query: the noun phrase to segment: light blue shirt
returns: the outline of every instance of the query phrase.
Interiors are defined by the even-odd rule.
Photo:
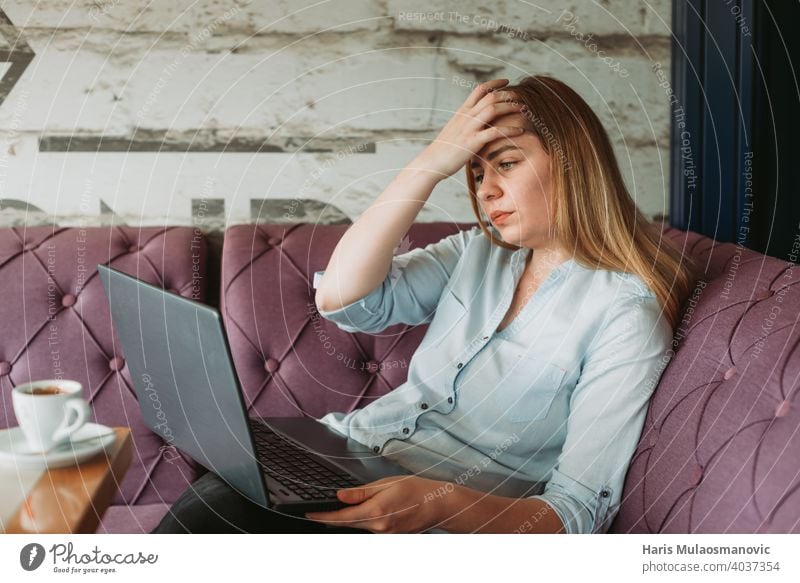
[[[386,279],[366,296],[339,309],[319,313],[345,331],[378,334],[393,324],[430,324],[409,364],[406,382],[361,409],[326,414],[320,421],[417,473],[498,495],[541,499],[553,508],[569,533],[606,532],[618,511],[625,476],[642,430],[649,399],[671,355],[672,330],[651,290],[635,275],[583,266],[571,259],[555,268],[506,329],[495,330],[508,311],[530,249],[509,250],[491,244],[478,226],[395,257]],[[520,532],[532,529],[533,516],[520,524]]]

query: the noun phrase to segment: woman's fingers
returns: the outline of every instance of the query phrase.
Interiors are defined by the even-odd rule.
[[[497,90],[488,93],[478,101],[474,109],[481,110],[487,106],[495,103],[512,102],[518,102],[518,96],[512,92],[508,91],[504,91]]]
[[[385,515],[377,510],[374,503],[371,499],[359,504],[351,505],[334,511],[305,513],[305,517],[312,520],[338,526],[342,526],[358,528],[366,528],[371,521],[382,519]]]
[[[494,80],[487,81],[477,86],[467,98],[464,103],[464,108],[469,109],[473,107],[490,92],[509,83],[509,79],[492,79]]]
[[[521,103],[503,102],[501,103],[490,103],[476,114],[475,118],[482,123],[487,124],[495,118],[511,113],[520,113],[525,105]]]
[[[480,130],[490,123],[493,119],[509,113],[520,112],[523,110],[525,104],[506,102],[500,103],[491,103],[482,109],[477,111],[474,108],[472,112],[457,112],[455,116],[461,116],[468,122],[480,122]]]
[[[479,142],[482,146],[479,150],[484,146],[496,140],[504,138],[510,139],[519,137],[523,135],[525,131],[525,127],[515,126],[490,126],[482,130],[479,130],[476,135]],[[482,162],[484,160],[479,157]]]
[[[485,143],[503,137],[513,137],[521,135],[526,130],[522,127],[516,126],[491,126],[479,132],[479,133],[488,138]]]

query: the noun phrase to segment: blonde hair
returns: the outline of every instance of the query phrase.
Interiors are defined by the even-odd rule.
[[[671,242],[662,236],[660,224],[653,223],[640,212],[625,186],[608,135],[596,115],[589,106],[573,89],[555,78],[540,75],[522,78],[518,83],[500,89],[511,93],[527,107],[523,112],[534,134],[538,136],[550,159],[551,179],[554,191],[553,226],[555,239],[566,248],[574,250],[573,260],[585,266],[635,274],[645,282],[658,299],[664,316],[674,330],[678,324],[683,302],[689,297],[698,275],[697,266]],[[521,248],[495,237],[487,227],[488,218],[483,215],[477,197],[472,171],[467,164],[466,171],[470,202],[481,229],[492,243],[508,249]]]

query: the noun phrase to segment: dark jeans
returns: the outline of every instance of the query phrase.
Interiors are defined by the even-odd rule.
[[[212,472],[207,472],[184,491],[152,533],[338,533],[371,534],[371,531],[357,528],[333,527],[301,517],[295,517],[260,507],[240,494]]]

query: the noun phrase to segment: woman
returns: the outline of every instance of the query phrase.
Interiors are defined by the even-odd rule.
[[[250,506],[212,474],[205,478],[212,491],[206,499],[188,490],[156,532],[169,532],[181,515],[203,523],[214,519],[202,508],[239,506],[228,522],[260,529],[309,531],[326,526],[345,532],[606,532],[618,510],[625,475],[642,429],[648,401],[669,358],[672,333],[693,281],[692,270],[637,209],[623,183],[607,134],[587,104],[568,86],[550,77],[534,76],[509,87],[505,78],[477,86],[432,144],[411,162],[346,232],[335,249],[315,298],[321,315],[344,330],[377,333],[396,323],[431,324],[410,363],[407,382],[360,410],[325,415],[320,421],[414,470],[416,475],[391,477],[337,493],[348,506],[333,512],[308,513],[306,519],[281,519]],[[393,252],[437,184],[465,166],[469,196],[480,226],[396,257]]]

